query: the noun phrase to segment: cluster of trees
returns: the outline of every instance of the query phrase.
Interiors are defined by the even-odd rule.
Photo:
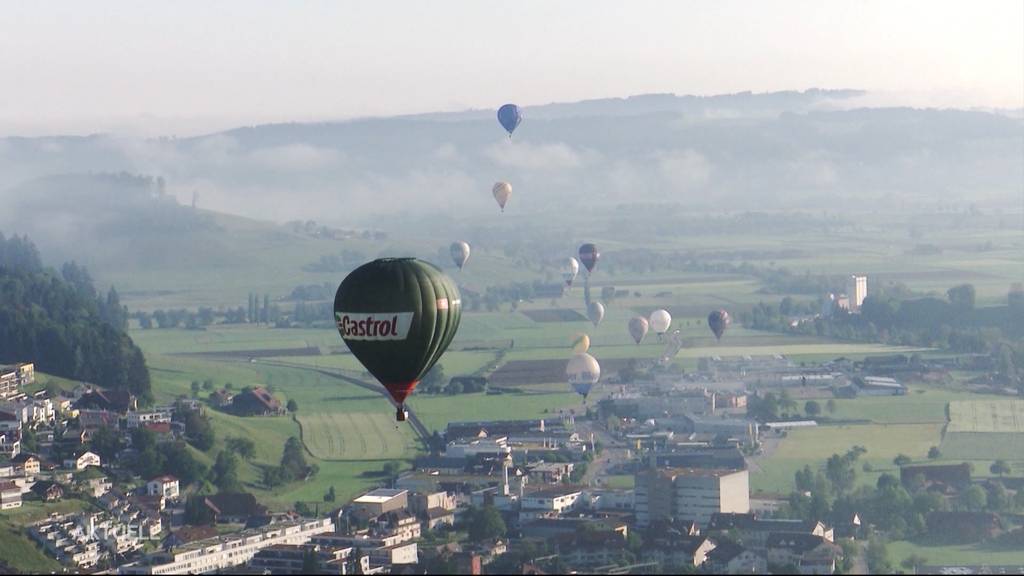
[[[1024,510],[1024,489],[1012,496],[998,480],[989,481],[985,485],[973,484],[961,490],[955,499],[948,500],[938,493],[928,490],[922,477],[911,478],[905,486],[894,474],[882,473],[874,486],[857,485],[859,460],[868,451],[862,447],[856,447],[843,454],[834,454],[826,461],[824,470],[813,470],[809,465],[795,473],[796,491],[790,495],[787,514],[810,520],[819,520],[834,524],[848,522],[855,513],[859,514],[864,525],[873,525],[894,541],[928,535],[932,539],[952,541],[967,541],[979,538],[977,534],[929,534],[926,522],[929,513],[948,510],[1006,512]],[[1009,467],[1003,462],[992,465],[992,474],[1009,473]],[[898,466],[909,463],[907,457],[897,457],[894,461]],[[861,469],[870,470],[869,463],[864,463]]]
[[[488,383],[486,378],[472,376],[447,378],[442,364],[438,363],[424,376],[417,388],[420,393],[431,394],[442,394],[451,395],[481,393],[487,391]]]
[[[483,294],[467,290],[462,293],[463,304],[466,310],[473,311],[485,310],[491,312],[498,311],[502,305],[509,304],[513,310],[517,309],[520,302],[531,301],[536,298],[538,293],[552,284],[540,281],[531,282],[516,282],[508,284],[488,286]]]
[[[111,289],[105,297],[99,298],[87,270],[73,263],[65,264],[59,274],[43,267],[34,245],[26,238],[5,239],[0,233],[0,362],[34,361],[38,370],[72,379],[98,383],[112,389],[129,391],[145,403],[152,401],[150,375],[141,351],[124,331],[126,315],[115,290]]]
[[[290,437],[285,444],[280,464],[276,467],[267,466],[263,470],[263,484],[269,488],[273,488],[297,480],[304,479],[316,474],[319,470],[317,464],[309,465],[306,460],[303,447],[300,440],[295,437]]]
[[[215,440],[215,433],[212,423],[209,418],[197,410],[191,410],[179,403],[174,416],[176,420],[184,423],[185,427],[185,434],[187,441],[198,449],[205,452],[209,450],[213,447]]]
[[[176,309],[157,309],[151,313],[144,311],[137,311],[130,315],[137,320],[142,329],[167,329],[183,327],[187,329],[200,329],[216,323],[233,324],[253,323],[260,324],[276,323],[283,317],[279,305],[269,303],[269,295],[263,294],[261,308],[259,295],[249,293],[248,308],[240,306],[236,308],[220,308],[200,307],[195,311],[182,308]]]
[[[800,416],[800,407],[798,402],[792,398],[788,390],[782,389],[778,394],[771,392],[751,396],[748,398],[747,415],[761,422],[783,420]],[[823,408],[819,402],[811,400],[804,403],[803,411],[806,416],[813,418],[821,415]],[[833,414],[837,407],[834,399],[829,399],[825,404],[824,408],[829,414]]]
[[[181,442],[158,444],[156,434],[143,428],[138,428],[131,432],[131,445],[135,452],[134,459],[129,462],[129,468],[141,477],[148,478],[164,474],[174,475],[185,485],[204,480],[207,475],[207,467],[195,458],[185,443]],[[125,447],[121,439],[120,433],[108,427],[96,429],[90,442],[90,449],[100,455],[105,461],[114,461]]]
[[[337,286],[326,282],[322,284],[301,285],[294,288],[287,298],[289,300],[300,302],[329,301],[333,301]]]

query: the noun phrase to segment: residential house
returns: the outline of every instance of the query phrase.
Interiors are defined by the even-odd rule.
[[[926,488],[940,488],[950,492],[956,492],[970,485],[971,479],[971,469],[968,463],[956,464],[916,465],[900,467],[900,481],[904,487],[911,488],[914,482],[921,481]]]
[[[89,468],[75,475],[75,486],[81,491],[95,498],[100,498],[112,489],[112,481],[97,468]]]
[[[264,388],[256,386],[242,391],[233,398],[231,404],[231,411],[236,414],[242,416],[267,416],[280,415],[286,413],[280,402],[280,401]]]
[[[220,389],[210,394],[209,400],[213,406],[219,409],[225,409],[231,406],[234,396],[234,394],[225,389]]]
[[[962,543],[976,542],[981,540],[990,539],[1000,533],[1004,527],[999,515],[991,512],[947,511],[949,512],[935,511],[929,513],[926,518],[926,524],[930,534],[941,534],[951,542]]]
[[[32,492],[44,502],[55,502],[61,500],[63,497],[64,492],[62,486],[54,482],[46,481],[37,481],[32,487]]]
[[[101,467],[101,457],[92,451],[86,450],[64,459],[63,463],[64,469],[75,470],[83,470],[91,466]]]
[[[126,420],[126,424],[129,429],[133,429],[138,428],[146,424],[155,423],[170,423],[172,420],[172,415],[170,411],[163,410],[147,411],[141,411],[133,410],[128,412]]]
[[[397,536],[399,543],[417,539],[421,536],[421,526],[418,520],[415,516],[404,509],[400,509],[386,513],[378,518],[378,523],[384,524],[387,528],[388,533]]]
[[[717,543],[715,548],[707,553],[704,568],[707,572],[717,574],[767,574],[767,561],[765,557],[749,549],[729,541],[722,541]]]
[[[0,510],[5,510],[22,507],[22,488],[12,481],[8,480],[0,481]]]
[[[831,564],[834,570],[835,560],[842,557],[842,548],[818,535],[803,533],[776,532],[768,535],[765,543],[765,547],[768,563],[774,565],[787,565],[800,566],[805,556],[814,551],[813,561],[807,566],[814,570],[820,570],[823,565],[822,560],[827,552],[832,556],[831,562],[825,562],[825,564]]]
[[[38,457],[32,454],[26,453],[20,453],[10,460],[14,466],[14,472],[16,475],[29,476],[34,476],[39,474],[40,470],[40,461]]]
[[[17,430],[11,430],[0,432],[0,456],[8,458],[14,458],[20,453],[21,447],[21,437],[20,422]]]
[[[151,496],[158,495],[171,500],[176,499],[179,494],[179,480],[173,476],[168,475],[164,475],[151,479],[146,485],[146,493]]]
[[[221,493],[208,496],[204,499],[204,504],[212,510],[217,523],[245,523],[250,517],[265,515],[267,510],[264,506],[260,505],[254,495],[247,493]]]
[[[821,537],[825,542],[834,542],[834,532],[832,528],[819,521],[792,519],[761,519],[755,513],[741,514],[729,514],[724,513],[713,515],[707,526],[707,532],[722,532],[732,530],[737,532],[745,546],[754,550],[765,551],[769,536],[776,533],[797,534],[803,534]]]
[[[574,463],[541,463],[527,466],[528,474],[531,479],[537,483],[552,484],[557,484],[561,483],[570,476],[574,468]]]
[[[0,399],[4,399],[20,395],[22,387],[34,383],[34,364],[30,363],[17,363],[19,364],[0,366]]]
[[[125,416],[130,410],[137,410],[137,399],[129,391],[115,390],[105,390],[97,388],[88,389],[73,405],[73,408],[80,411],[87,409],[113,412]]]
[[[658,538],[646,544],[643,550],[643,560],[650,562],[657,562],[663,567],[674,567],[691,566],[695,568],[700,567],[707,561],[707,556],[716,546],[708,537],[676,534]]]

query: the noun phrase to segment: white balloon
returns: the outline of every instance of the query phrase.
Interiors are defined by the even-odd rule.
[[[659,309],[651,313],[649,320],[650,327],[653,329],[656,334],[665,334],[671,325],[671,316],[665,309]]]

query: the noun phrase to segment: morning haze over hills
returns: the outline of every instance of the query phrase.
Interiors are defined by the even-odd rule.
[[[30,235],[50,257],[89,263],[100,270],[138,261],[158,267],[207,261],[214,267],[239,256],[226,247],[213,211],[274,223],[312,219],[322,224],[396,232],[416,223],[439,222],[468,235],[478,224],[495,225],[489,189],[495,179],[515,178],[515,199],[506,220],[525,219],[515,225],[548,230],[552,221],[590,214],[573,228],[581,232],[622,203],[674,205],[681,213],[647,216],[655,229],[668,217],[685,220],[699,213],[798,211],[834,218],[844,213],[957,211],[971,207],[998,211],[1019,206],[1020,182],[1024,175],[1021,119],[1002,113],[964,110],[855,107],[864,92],[853,90],[811,90],[702,97],[660,94],[525,107],[529,130],[511,141],[494,132],[492,111],[473,111],[323,123],[261,125],[188,138],[137,139],[119,136],[0,138],[0,194],[7,208],[0,215],[0,228]],[[189,210],[194,197],[199,213]]]

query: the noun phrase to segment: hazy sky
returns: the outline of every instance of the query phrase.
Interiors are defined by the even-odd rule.
[[[507,101],[531,104],[653,92],[706,94],[809,88],[863,88],[876,93],[877,101],[929,106],[1023,107],[1024,103],[1024,2],[1016,0],[974,2],[902,1],[685,1],[525,0],[257,2],[252,0],[148,2],[116,1],[8,2],[0,4],[0,135],[105,132],[188,134],[242,124],[491,107]]]

